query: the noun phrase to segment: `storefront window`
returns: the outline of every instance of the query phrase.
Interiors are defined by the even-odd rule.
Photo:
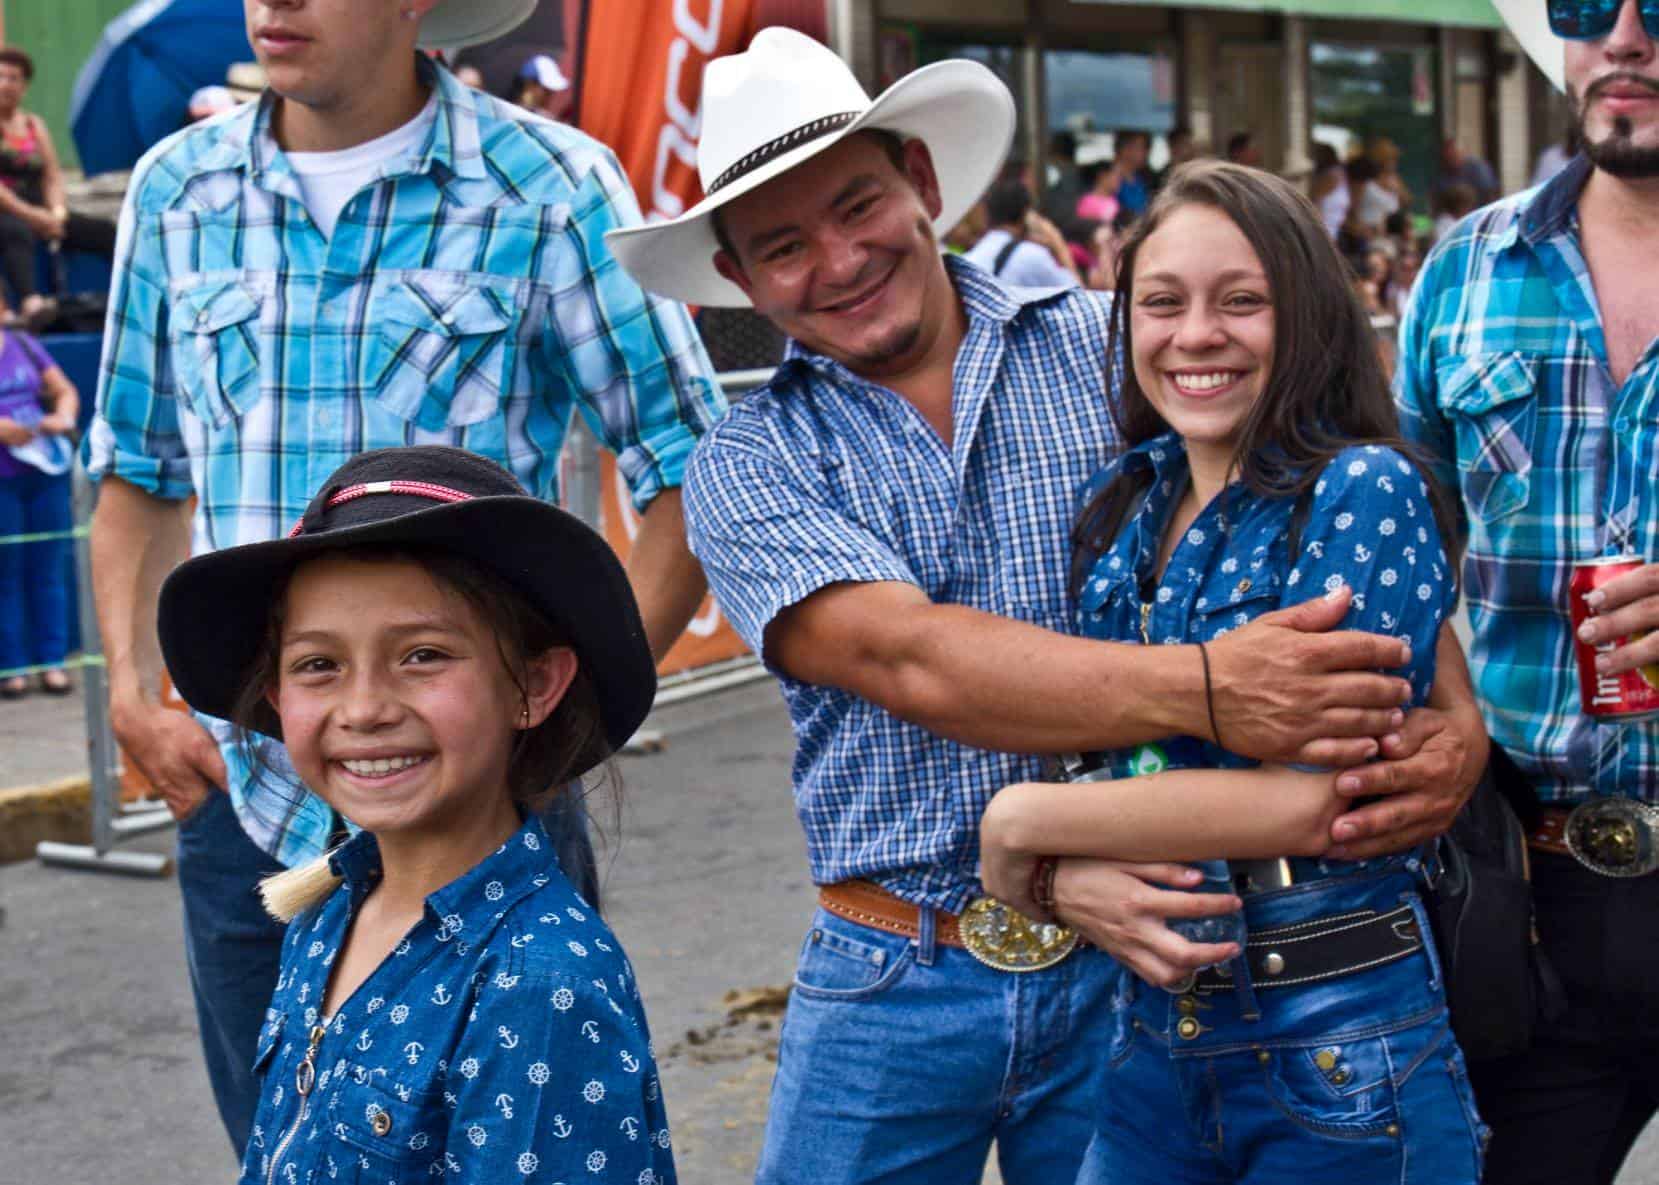
[[[1378,139],[1390,140],[1399,150],[1399,171],[1413,195],[1413,210],[1425,215],[1438,163],[1439,127],[1436,109],[1436,52],[1431,46],[1376,47],[1346,43],[1316,42],[1310,46],[1311,80],[1314,119],[1313,138],[1331,145],[1343,160],[1357,154]]]
[[[1069,131],[1075,136],[1080,161],[1111,159],[1114,150],[1112,133],[1120,128],[1153,132],[1150,167],[1159,170],[1167,159],[1167,147],[1162,136],[1176,125],[1175,73],[1173,55],[1161,48],[1143,50],[1100,52],[1077,50],[1051,50],[1044,55],[1044,79],[1048,132]]]

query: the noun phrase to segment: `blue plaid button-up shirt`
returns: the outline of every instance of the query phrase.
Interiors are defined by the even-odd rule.
[[[1084,481],[1118,446],[1108,409],[1107,299],[1095,293],[1005,289],[973,265],[946,258],[969,328],[954,368],[954,440],[949,449],[910,403],[832,361],[795,348],[768,386],[750,395],[698,445],[686,477],[688,536],[722,608],[746,642],[760,654],[767,625],[783,610],[835,582],[896,582],[917,585],[935,602],[961,605],[1069,633],[1069,533],[1075,496]],[[978,823],[991,795],[1004,785],[1040,775],[1040,758],[977,749],[939,737],[843,690],[802,683],[779,674],[798,743],[792,778],[813,877],[818,884],[868,877],[905,899],[956,912],[977,893]]]
[[[350,200],[328,240],[307,213],[295,173],[270,134],[271,99],[172,137],[150,153],[135,172],[123,216],[90,451],[93,476],[113,475],[164,499],[196,497],[194,553],[270,539],[285,533],[329,474],[355,453],[374,448],[435,443],[463,447],[505,465],[534,495],[556,499],[560,450],[574,410],[616,456],[639,507],[678,482],[695,441],[726,409],[711,367],[684,308],[642,292],[603,247],[604,232],[640,220],[629,184],[609,151],[583,135],[472,91],[423,59],[423,77],[436,90],[436,118],[425,142]],[[251,838],[285,862],[296,863],[322,852],[332,814],[293,779],[281,747],[266,742],[261,763],[220,723],[211,723],[230,768],[230,792]]]
[[[1430,452],[1448,489],[1460,491],[1468,535],[1464,581],[1475,639],[1470,660],[1490,731],[1514,756],[1547,800],[1569,804],[1590,794],[1630,796],[1659,803],[1659,723],[1598,723],[1581,712],[1568,609],[1568,584],[1574,563],[1621,552],[1659,561],[1659,341],[1651,343],[1622,387],[1612,380],[1598,305],[1579,239],[1577,201],[1591,168],[1581,157],[1549,183],[1478,212],[1455,228],[1427,260],[1402,325],[1398,394],[1404,430]]]

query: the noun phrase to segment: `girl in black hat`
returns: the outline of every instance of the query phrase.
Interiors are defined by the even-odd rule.
[[[324,860],[266,882],[267,905],[292,923],[256,1066],[265,1083],[243,1170],[243,1181],[414,1180],[451,1172],[468,1181],[587,1179],[673,1181],[667,1124],[634,975],[614,936],[565,879],[536,814],[563,786],[601,762],[641,723],[654,695],[655,671],[629,586],[611,549],[576,519],[527,495],[496,465],[456,449],[410,448],[363,453],[334,474],[288,539],[215,552],[183,564],[162,590],[160,632],[170,673],[191,706],[283,740],[299,774],[359,832]]]

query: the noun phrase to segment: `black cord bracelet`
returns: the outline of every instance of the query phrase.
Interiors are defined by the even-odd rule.
[[[1211,668],[1205,644],[1200,640],[1197,644],[1201,658],[1203,668],[1206,705],[1214,743],[1221,748],[1221,743],[1215,711]]]

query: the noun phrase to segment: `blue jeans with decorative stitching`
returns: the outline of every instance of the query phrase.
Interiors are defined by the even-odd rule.
[[[1352,1185],[1477,1185],[1487,1131],[1478,1118],[1463,1059],[1449,1028],[1439,967],[1432,944],[1399,961],[1314,984],[1254,990],[1259,1017],[1247,1018],[1233,993],[1176,995],[1125,974],[1113,1011],[1099,1125],[1078,1185],[1265,1185],[1293,1181],[1336,1181]],[[1381,876],[1343,876],[1246,898],[1246,925],[1254,933],[1366,908],[1384,912],[1411,903],[1420,935],[1431,933],[1412,873],[1394,871]]]

